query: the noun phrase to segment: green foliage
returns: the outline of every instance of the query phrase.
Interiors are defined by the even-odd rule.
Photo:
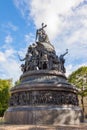
[[[15,86],[20,84],[20,80],[18,80],[15,82]]]
[[[8,103],[10,96],[9,90],[12,85],[12,80],[4,80],[0,79],[0,116],[3,116],[4,112],[7,108],[8,107]]]
[[[86,96],[87,94],[87,67],[86,66],[82,66],[84,67],[81,67],[75,71],[70,75],[69,74],[68,80],[69,82],[74,84],[76,87],[80,89],[79,95],[80,94],[82,96]]]
[[[69,82],[74,84],[79,90],[79,93],[78,93],[81,97],[81,101],[83,113],[83,118],[84,116],[84,97],[87,96],[87,66],[82,66],[84,67],[81,67],[75,71],[70,75],[69,74],[68,80]]]

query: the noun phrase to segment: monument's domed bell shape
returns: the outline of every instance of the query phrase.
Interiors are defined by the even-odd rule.
[[[29,46],[25,57],[23,58],[25,59],[19,59],[25,63],[21,65],[21,69],[23,73],[20,78],[20,84],[16,86],[11,89],[11,97],[9,103],[9,107],[5,113],[4,117],[6,122],[14,124],[78,124],[80,123],[81,115],[81,110],[78,105],[78,99],[77,95],[78,91],[76,87],[68,83],[67,79],[65,75],[65,70],[66,72],[64,65],[65,61],[64,56],[68,53],[67,49],[65,53],[58,56],[56,54],[54,46],[50,43],[48,36],[45,31],[44,28],[47,26],[42,23],[42,27],[36,31],[36,42]]]

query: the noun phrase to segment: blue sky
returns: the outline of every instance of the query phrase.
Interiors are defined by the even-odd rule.
[[[0,0],[0,78],[5,79],[12,78],[14,82],[15,81],[19,78],[22,73],[20,67],[21,63],[18,58],[18,53],[23,58],[25,54],[28,46],[34,42],[35,42],[35,34],[36,29],[40,27],[42,22],[43,22],[48,25],[47,26],[46,30],[48,34],[49,38],[51,42],[54,46],[56,50],[56,52],[58,56],[63,53],[64,53],[67,48],[69,49],[69,53],[65,56],[66,62],[65,64],[66,68],[66,75],[68,75],[79,67],[85,65],[87,66],[87,0],[42,0]]]

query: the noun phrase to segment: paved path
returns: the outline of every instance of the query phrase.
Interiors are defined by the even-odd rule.
[[[7,124],[3,125],[5,124],[1,125],[0,126],[0,130],[87,130],[87,125],[85,122],[84,124],[78,125],[74,126],[76,125],[65,125],[59,126],[61,125],[55,126],[50,126],[52,125],[45,126],[43,126],[39,125],[41,126],[37,125],[5,125]]]

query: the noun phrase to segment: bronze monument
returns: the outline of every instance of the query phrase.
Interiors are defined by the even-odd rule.
[[[68,50],[63,54],[58,57],[56,54],[54,47],[50,42],[48,36],[45,31],[44,28],[48,25],[44,25],[42,22],[42,27],[36,31],[36,42],[29,46],[25,57],[26,58],[20,60],[25,62],[21,65],[21,69],[23,73],[20,78],[20,84],[16,86],[11,89],[11,97],[9,103],[9,107],[5,113],[4,118],[5,116],[5,121],[12,124],[63,124],[78,124],[80,123],[81,115],[81,110],[78,105],[78,99],[77,95],[78,91],[77,88],[69,83],[68,82],[66,77],[65,74],[66,71],[64,65],[65,61],[64,57],[68,52]]]

